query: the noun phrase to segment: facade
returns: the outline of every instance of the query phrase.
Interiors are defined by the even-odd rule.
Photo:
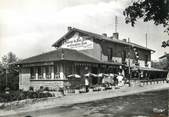
[[[63,87],[65,83],[70,82],[75,83],[66,77],[71,74],[76,74],[80,75],[83,80],[84,74],[91,73],[97,74],[100,73],[111,73],[118,74],[118,72],[123,72],[127,76],[129,68],[134,70],[136,68],[143,71],[145,75],[150,72],[158,72],[160,73],[164,71],[151,68],[151,54],[155,51],[134,43],[129,42],[128,43],[126,39],[122,40],[118,40],[118,33],[114,33],[112,37],[109,37],[105,34],[101,35],[94,33],[89,32],[75,28],[68,27],[68,32],[56,42],[52,46],[56,48],[56,50],[39,55],[25,59],[17,63],[20,65],[19,88],[24,90],[28,90],[30,86],[38,89],[40,86],[52,88]],[[89,82],[93,85],[99,83],[99,79],[94,78]]]
[[[126,39],[120,40],[118,38],[118,33],[114,33],[112,37],[107,37],[107,35],[105,34],[101,35],[89,32],[74,28],[69,27],[68,32],[60,39],[55,43],[51,46],[58,48],[63,48],[74,49],[79,51],[91,57],[101,61],[108,61],[114,63],[126,63],[128,66],[128,58],[130,58],[130,61],[131,66],[135,66],[136,62],[138,61],[139,66],[144,67],[151,67],[151,53],[155,51],[142,46],[138,45],[134,43],[129,42],[128,43]],[[130,57],[128,54],[130,50]],[[138,55],[138,59],[137,57]]]
[[[159,63],[161,63],[160,67],[163,69],[169,70],[169,54],[167,53],[166,52],[163,56],[159,57],[159,61],[160,59]]]

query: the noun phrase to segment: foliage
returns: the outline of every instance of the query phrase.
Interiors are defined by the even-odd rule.
[[[6,86],[6,83],[8,87],[12,90],[17,90],[18,88],[19,78],[18,67],[14,64],[12,64],[18,61],[18,59],[14,53],[10,52],[8,54],[3,56],[2,59],[2,61],[0,63],[0,90],[4,90]]]
[[[17,71],[17,69],[16,65],[12,64],[18,61],[18,59],[14,53],[10,52],[8,54],[3,56],[2,59],[2,60],[1,64],[4,69],[6,69],[6,68],[10,71],[8,72]]]
[[[168,46],[169,46],[169,40],[165,41],[164,42],[163,40],[162,45],[161,47],[165,47],[164,48]]]
[[[166,31],[169,35],[169,0],[138,0],[134,2],[133,1],[132,5],[128,6],[124,11],[123,13],[126,18],[126,20],[125,18],[126,23],[131,23],[132,26],[134,26],[137,20],[141,18],[143,18],[143,20],[144,22],[153,21],[155,25],[163,25],[164,28],[166,28],[165,33]]]
[[[0,93],[0,103],[3,102],[9,102],[19,100],[27,99],[40,98],[52,97],[52,94],[48,92],[43,93],[45,92],[34,91],[36,92],[32,91],[11,91],[13,92],[8,93],[10,94]]]

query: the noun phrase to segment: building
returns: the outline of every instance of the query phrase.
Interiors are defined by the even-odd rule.
[[[159,57],[160,61],[159,62],[162,69],[164,69],[168,70],[169,68],[169,53],[165,53],[163,56]]]
[[[169,59],[169,53],[165,53],[163,56],[159,57],[159,59]]]
[[[127,76],[129,68],[134,71],[141,70],[146,77],[148,73],[158,72],[160,73],[164,71],[151,68],[151,54],[156,51],[153,50],[128,41],[125,39],[119,41],[119,34],[114,32],[112,37],[108,37],[107,34],[100,35],[95,33],[93,33],[76,28],[68,27],[68,32],[55,42],[52,46],[56,48],[56,50],[28,58],[17,63],[20,65],[19,84],[19,88],[24,90],[28,90],[30,86],[31,86],[37,89],[41,86],[53,88],[58,87],[63,87],[65,82],[69,82],[67,76],[71,74],[77,74],[83,77],[87,73],[92,73],[96,74],[101,73],[113,73],[118,74],[118,72],[123,72]],[[98,79],[94,78],[91,80],[91,84],[98,84]]]

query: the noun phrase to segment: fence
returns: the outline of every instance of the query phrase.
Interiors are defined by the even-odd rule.
[[[136,79],[138,80],[131,80],[131,84],[137,85],[138,84],[142,85],[146,85],[159,84],[166,83],[166,79],[158,78],[159,79],[155,79],[141,80]]]

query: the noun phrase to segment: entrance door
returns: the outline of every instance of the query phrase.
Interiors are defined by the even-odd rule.
[[[92,79],[92,85],[94,85],[98,83],[98,77],[93,77],[95,76],[91,77]],[[92,67],[91,69],[91,73],[96,74],[98,73],[98,67]]]

